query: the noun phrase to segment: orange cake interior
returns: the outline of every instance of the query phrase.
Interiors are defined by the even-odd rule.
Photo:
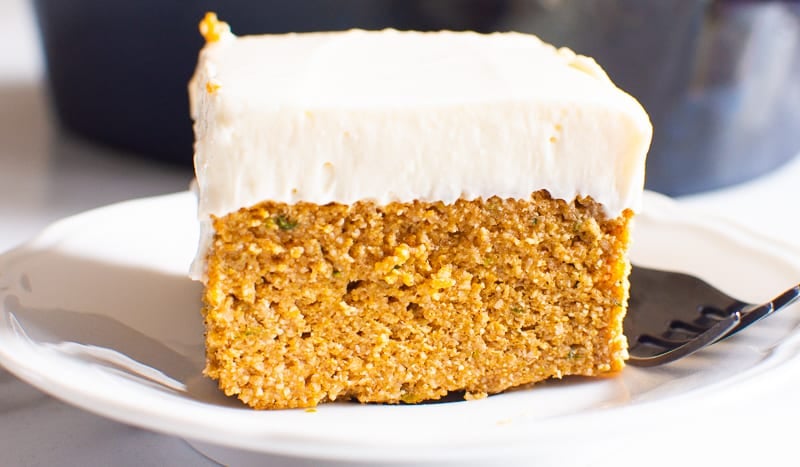
[[[460,200],[453,204],[416,202],[380,206],[366,201],[351,205],[265,202],[214,220],[215,236],[209,253],[205,316],[207,335],[208,375],[219,380],[222,390],[257,408],[310,407],[326,401],[354,399],[364,402],[416,402],[440,398],[452,391],[466,391],[466,398],[481,397],[513,387],[565,375],[601,375],[621,369],[627,352],[622,330],[629,264],[626,259],[629,213],[608,220],[593,200],[584,197],[568,204],[537,191],[527,200]]]

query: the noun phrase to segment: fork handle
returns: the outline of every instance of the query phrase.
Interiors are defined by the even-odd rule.
[[[792,304],[800,298],[800,283],[782,293],[770,301],[762,305],[755,306],[742,310],[742,320],[723,338],[727,338],[737,333],[747,327],[759,321]]]

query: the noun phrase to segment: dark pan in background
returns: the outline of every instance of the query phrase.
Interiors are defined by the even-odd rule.
[[[619,0],[227,0],[138,0],[132,3],[103,0],[34,0],[47,62],[52,100],[62,126],[87,138],[166,162],[191,166],[193,137],[188,112],[187,82],[192,74],[201,43],[196,24],[206,11],[215,10],[238,34],[301,31],[386,28],[433,30],[443,29],[489,31],[515,30],[534,33],[548,41],[596,58],[620,87],[638,97],[650,114],[656,131],[648,162],[647,188],[673,195],[693,193],[745,181],[778,167],[800,152],[800,3],[792,1]]]

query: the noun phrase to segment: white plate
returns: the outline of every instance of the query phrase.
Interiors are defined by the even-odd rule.
[[[798,313],[784,312],[719,345],[673,365],[652,369],[626,368],[618,377],[603,379],[568,378],[475,401],[406,406],[364,405],[341,403],[322,405],[316,410],[253,411],[220,394],[213,383],[200,376],[204,361],[200,304],[201,286],[186,277],[196,246],[195,200],[189,192],[119,204],[82,214],[54,224],[29,244],[0,257],[0,362],[19,377],[60,399],[116,420],[222,447],[319,459],[401,461],[522,457],[528,462],[563,463],[563,454],[578,441],[587,453],[608,445],[616,434],[612,426],[647,426],[647,430],[665,430],[745,394],[749,385],[769,384],[770,377],[798,369]],[[800,279],[800,256],[735,226],[683,212],[670,200],[648,193],[644,213],[637,218],[633,258],[638,264],[691,272],[745,301],[763,301]],[[658,419],[657,428],[646,425]]]

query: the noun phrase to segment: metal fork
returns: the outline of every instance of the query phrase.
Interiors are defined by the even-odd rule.
[[[629,364],[643,367],[661,365],[683,358],[705,347],[735,334],[754,323],[784,308],[800,298],[800,283],[763,304],[750,304],[734,299],[694,276],[680,273],[663,271],[634,266],[630,276],[631,292],[628,310],[624,323],[624,331],[629,341]]]

